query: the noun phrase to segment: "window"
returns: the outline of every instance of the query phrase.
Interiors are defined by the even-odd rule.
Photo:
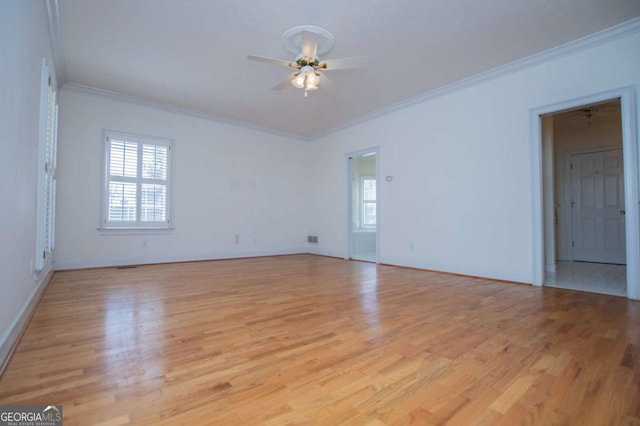
[[[36,230],[36,242],[35,269],[39,271],[44,269],[47,261],[51,259],[54,246],[54,234],[55,212],[56,158],[58,115],[55,86],[50,75],[46,61],[43,57],[41,72],[41,97],[38,156]]]
[[[363,204],[362,209],[362,223],[363,227],[375,227],[377,222],[376,185],[376,179],[372,177],[362,177],[362,200]]]
[[[171,224],[170,209],[170,185],[171,141],[167,139],[154,138],[109,131],[105,131],[105,192],[103,212],[103,228],[169,228]]]

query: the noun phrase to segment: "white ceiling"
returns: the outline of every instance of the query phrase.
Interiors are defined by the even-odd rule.
[[[476,74],[573,40],[640,16],[640,0],[436,0],[152,0],[59,0],[64,65],[67,82],[130,95],[214,116],[223,117],[302,136],[309,136],[328,131],[362,116]],[[248,53],[291,60],[295,58],[281,46],[280,37],[285,30],[300,24],[319,25],[329,30],[336,39],[335,48],[324,59],[365,55],[370,65],[366,71],[336,71],[329,74],[331,84],[321,81],[320,88],[305,99],[301,90],[289,86],[277,93],[270,88],[291,72],[287,68],[246,60]]]

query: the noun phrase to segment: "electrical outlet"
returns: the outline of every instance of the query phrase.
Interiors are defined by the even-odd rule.
[[[147,241],[145,241],[147,240],[143,241],[142,247],[145,248],[147,248]]]
[[[239,244],[239,234],[235,234],[235,244]]]

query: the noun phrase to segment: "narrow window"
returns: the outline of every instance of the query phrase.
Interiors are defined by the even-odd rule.
[[[377,210],[376,197],[376,179],[372,177],[364,177],[362,180],[362,200],[363,204],[362,209],[362,223],[363,227],[375,227],[377,222],[376,219]]]

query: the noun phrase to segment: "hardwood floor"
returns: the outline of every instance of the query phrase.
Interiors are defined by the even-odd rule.
[[[616,297],[549,288],[541,288],[307,255],[145,266],[132,269],[107,268],[56,273],[0,382],[0,404],[62,404],[66,426],[78,424],[332,424],[569,424],[640,424],[640,303]]]

